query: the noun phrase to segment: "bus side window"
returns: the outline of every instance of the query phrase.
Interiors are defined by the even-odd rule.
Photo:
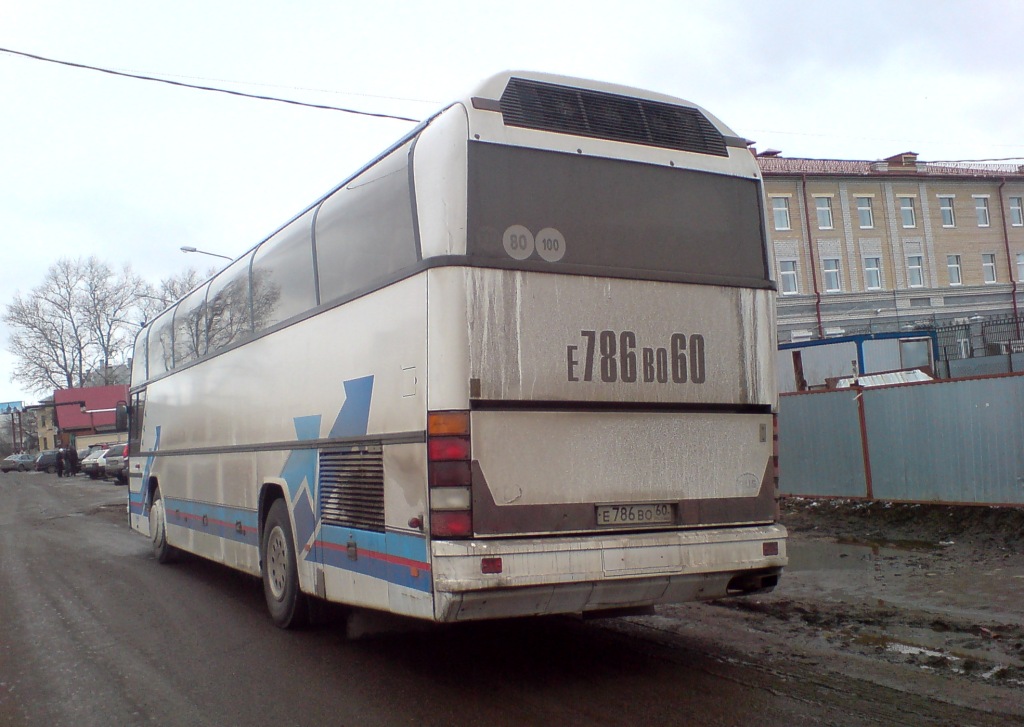
[[[217,275],[210,284],[207,296],[207,329],[208,351],[214,353],[231,345],[250,338],[252,334],[252,322],[250,300],[249,271],[252,254],[237,261]]]
[[[136,337],[131,360],[131,380],[137,382],[145,381],[147,377],[148,359],[148,336],[150,329],[147,327],[143,327]]]
[[[316,250],[321,302],[326,303],[380,284],[402,269],[416,263],[416,256],[412,196],[409,177],[409,160],[411,141],[394,151],[329,196],[322,204],[316,219]]]
[[[148,346],[148,371],[149,377],[154,377],[172,369],[172,336],[174,307],[164,312],[153,324],[150,330]]]
[[[206,290],[208,286],[205,285],[191,293],[178,303],[175,309],[173,346],[174,350],[174,366],[179,367],[206,354]]]
[[[309,210],[263,243],[257,248],[252,268],[252,305],[254,329],[258,332],[315,307],[316,303],[312,250],[312,224],[313,210]]]
[[[144,412],[146,396],[145,390],[134,395],[131,405],[129,415],[129,455],[137,454],[140,450]]]

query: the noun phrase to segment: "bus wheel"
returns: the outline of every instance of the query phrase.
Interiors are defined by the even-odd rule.
[[[272,504],[265,523],[261,548],[262,576],[264,595],[273,621],[280,628],[295,628],[305,625],[308,615],[305,600],[299,589],[297,566],[292,530],[285,501],[279,498]]]
[[[149,527],[153,554],[159,563],[165,564],[173,561],[177,553],[177,549],[167,543],[166,536],[166,513],[158,486],[153,493],[153,500],[149,514]]]

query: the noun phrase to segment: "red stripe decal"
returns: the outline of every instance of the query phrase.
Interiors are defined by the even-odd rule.
[[[390,564],[404,566],[413,570],[417,569],[430,572],[431,568],[430,564],[401,557],[375,551],[359,548],[359,556],[383,561]],[[319,540],[314,544],[325,549],[346,552],[348,546]]]

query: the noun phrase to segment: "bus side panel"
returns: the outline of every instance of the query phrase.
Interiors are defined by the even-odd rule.
[[[467,301],[467,280],[466,269],[455,267],[444,267],[427,270],[428,290],[427,306],[428,310],[428,364],[427,409],[431,411],[465,409],[469,407],[470,360],[469,355],[470,346]]]
[[[387,524],[386,540],[388,599],[390,610],[394,613],[425,618],[433,618],[433,604],[431,593],[433,589],[432,571],[428,539],[421,526],[416,527],[415,522],[426,523],[426,443],[384,446],[385,493]]]
[[[467,201],[468,131],[466,109],[461,105],[455,105],[441,114],[423,131],[416,142],[413,168],[415,176],[417,210],[422,258],[466,254]]]
[[[258,574],[258,512],[260,491],[266,484],[279,487],[287,500],[300,561],[300,586],[303,592],[381,609],[390,609],[392,577],[395,581],[397,611],[419,616],[433,608],[429,588],[416,587],[430,577],[424,534],[409,522],[426,511],[424,439],[426,390],[426,276],[421,274],[310,318],[150,384],[140,456],[150,462],[148,476],[157,479],[168,506],[168,538],[172,545],[219,562]],[[383,528],[363,523],[347,526],[322,522],[319,471],[320,451],[347,451],[364,444],[380,447],[383,441]],[[146,504],[138,502],[135,523],[140,531],[147,532]],[[307,440],[329,440],[323,444],[289,447]],[[427,573],[411,585],[410,572]],[[401,568],[388,561],[403,558]],[[421,555],[415,559],[417,538]],[[409,443],[387,443],[396,438]]]

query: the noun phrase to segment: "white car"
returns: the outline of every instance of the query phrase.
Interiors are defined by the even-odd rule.
[[[94,450],[83,459],[80,463],[80,470],[91,478],[96,479],[101,477],[103,473],[99,466],[99,459],[108,449],[100,447]]]

